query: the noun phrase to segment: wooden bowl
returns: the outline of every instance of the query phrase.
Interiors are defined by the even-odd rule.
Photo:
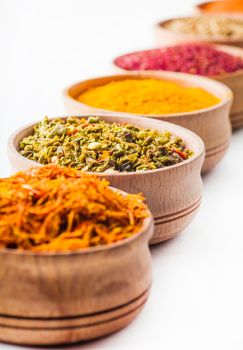
[[[171,114],[151,115],[142,115],[145,117],[150,117],[157,119],[174,123],[189,129],[201,137],[205,144],[206,152],[206,156],[202,171],[206,172],[212,169],[223,157],[229,145],[231,134],[231,126],[229,118],[229,113],[232,101],[232,92],[227,87],[220,83],[204,77],[180,73],[159,71],[157,72],[145,72],[141,73],[137,72],[127,74],[102,77],[83,81],[68,88],[64,91],[64,97],[67,112],[72,114],[106,112],[110,112],[105,110],[95,108],[82,103],[76,100],[77,96],[89,88],[105,84],[115,80],[136,79],[148,77],[172,81],[187,86],[191,86],[200,87],[217,96],[222,100],[219,104],[211,107],[191,112]],[[117,113],[122,116],[129,115],[128,113]],[[135,116],[134,121],[137,120]],[[135,114],[130,114],[134,116]]]
[[[230,116],[231,122],[233,129],[236,129],[243,126],[243,100],[242,96],[243,86],[243,70],[239,70],[239,71],[232,73],[225,74],[219,77],[213,77],[218,81],[226,85],[232,90],[233,94],[233,100],[232,107],[230,112]],[[235,56],[241,57],[243,60],[243,49],[240,48],[221,45],[215,45],[220,50]]]
[[[217,2],[223,2],[226,0],[222,1],[218,1],[218,0],[216,1],[211,1],[203,2],[195,6],[195,10],[196,14],[211,15],[217,14],[218,15],[236,16],[238,16],[239,17],[243,15],[243,12],[211,12],[205,11],[205,9],[207,6],[208,5]]]
[[[156,43],[157,41],[158,46],[162,45],[163,46],[172,46],[170,45],[191,41],[189,42],[198,41],[212,43],[226,45],[241,47],[243,48],[243,36],[241,39],[235,40],[222,40],[213,37],[209,39],[192,33],[188,33],[178,32],[172,31],[164,27],[165,24],[170,22],[174,20],[175,18],[171,19],[159,22],[155,27]]]
[[[27,251],[17,251],[6,249],[0,249],[0,272],[2,289],[0,287],[0,341],[12,343],[34,345],[52,345],[70,343],[92,339],[110,334],[119,330],[128,325],[137,315],[143,307],[148,297],[151,284],[151,260],[148,243],[153,231],[153,220],[150,212],[149,217],[145,219],[141,231],[137,234],[116,244],[85,249],[74,252],[54,253],[35,253]]]
[[[149,171],[107,174],[103,173],[97,173],[100,177],[104,177],[110,181],[111,185],[124,191],[130,193],[136,193],[141,192],[147,197],[147,202],[154,217],[155,224],[155,228],[153,236],[150,242],[152,244],[167,240],[183,230],[192,220],[196,213],[201,201],[202,183],[200,174],[204,156],[204,146],[200,138],[188,130],[173,124],[152,119],[133,116],[108,115],[100,117],[107,122],[126,122],[144,128],[156,129],[160,131],[168,130],[173,134],[181,137],[194,152],[194,156],[184,162],[168,167]],[[22,139],[32,133],[34,124],[32,124],[17,131],[10,137],[8,147],[8,153],[10,161],[14,171],[23,170],[38,164],[25,158],[18,153],[19,144]],[[83,115],[82,118],[88,115]]]
[[[242,96],[243,86],[243,69],[233,73],[229,73],[218,76],[213,76],[209,77],[223,83],[231,89],[233,93],[233,101],[230,113],[230,118],[233,129],[236,129],[243,126],[243,100]],[[234,56],[241,57],[243,60],[243,49],[235,47],[222,45],[214,45],[215,48],[219,50],[230,54]],[[112,62],[112,66],[115,71],[121,74],[128,74],[132,72],[121,68],[116,64],[116,58]],[[142,74],[147,71],[140,70],[136,73]],[[155,74],[160,71],[150,71],[151,74]],[[140,51],[146,51],[145,49]]]

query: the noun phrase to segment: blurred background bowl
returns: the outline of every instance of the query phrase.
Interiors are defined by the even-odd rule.
[[[175,44],[179,44],[183,42],[193,42],[198,41],[218,44],[235,46],[243,48],[243,37],[238,39],[220,39],[216,37],[211,36],[210,38],[206,38],[200,35],[195,34],[176,31],[172,31],[164,26],[175,19],[186,19],[192,17],[177,17],[179,18],[174,18],[163,21],[157,23],[155,27],[155,31],[156,43],[160,46],[169,46]],[[221,14],[217,16],[222,16]]]
[[[196,14],[211,15],[215,14],[231,16],[236,16],[238,17],[243,16],[243,10],[242,12],[238,11],[230,11],[216,10],[216,9],[212,11],[213,10],[208,11],[207,9],[208,5],[212,5],[216,3],[218,4],[220,3],[224,3],[228,0],[221,1],[220,0],[216,1],[210,1],[199,3],[199,4],[195,6]]]

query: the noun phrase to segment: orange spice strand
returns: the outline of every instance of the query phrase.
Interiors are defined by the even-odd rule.
[[[11,177],[0,180],[0,247],[35,251],[39,252],[46,251],[65,251],[82,249],[94,246],[114,243],[138,233],[142,226],[144,220],[148,215],[148,210],[141,195],[124,195],[108,187],[109,183],[103,179],[68,168],[63,168],[53,165],[48,165],[43,167],[33,168],[25,172],[21,172]]]

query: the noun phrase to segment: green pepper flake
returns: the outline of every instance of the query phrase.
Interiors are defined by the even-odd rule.
[[[39,123],[35,125],[33,134],[23,139],[20,143],[20,154],[29,159],[44,164],[53,163],[63,167],[67,166],[80,170],[92,172],[137,172],[157,169],[169,166],[185,161],[191,157],[193,153],[180,138],[173,135],[169,131],[160,132],[156,130],[148,129],[143,129],[133,125],[124,123],[108,123],[96,117],[91,116],[87,119],[83,118],[71,117],[64,119],[56,119],[50,120],[46,117]]]

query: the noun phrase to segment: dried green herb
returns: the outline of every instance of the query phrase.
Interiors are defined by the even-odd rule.
[[[96,172],[131,172],[158,169],[179,163],[189,158],[193,153],[189,150],[181,139],[172,135],[169,131],[160,132],[149,129],[143,129],[136,126],[124,123],[108,123],[99,119],[98,117],[90,117],[87,119],[74,117],[70,117],[66,119],[57,119],[49,120],[46,116],[43,121],[37,124],[34,128],[33,134],[23,139],[20,143],[20,154],[27,158],[43,164],[53,163],[62,166],[70,167],[85,171]]]

